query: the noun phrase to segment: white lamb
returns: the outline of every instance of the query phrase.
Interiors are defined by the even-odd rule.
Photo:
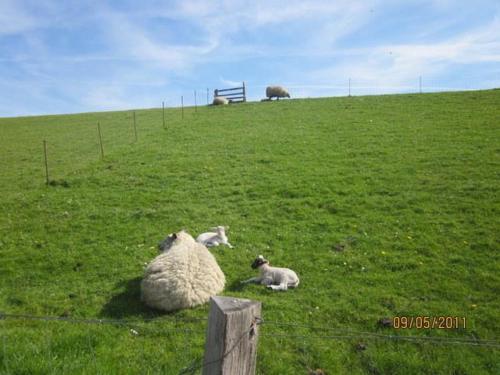
[[[216,96],[218,97],[214,97],[213,104],[214,105],[225,105],[229,103],[228,99],[226,97],[220,96]]]
[[[266,89],[266,97],[270,100],[274,97],[278,98],[277,99],[286,97],[290,98],[290,95],[287,89],[281,86],[268,86]]]
[[[146,268],[144,277],[141,283],[141,300],[147,305],[158,310],[170,311],[192,307],[208,302],[210,297],[219,293],[224,289],[225,277],[214,257],[205,246],[196,242],[185,230],[170,235],[158,245],[161,252]]]
[[[208,232],[200,234],[197,238],[196,241],[208,247],[213,247],[217,246],[221,244],[226,245],[230,248],[234,248],[228,241],[228,239],[225,233],[225,229],[227,229],[230,227],[218,226],[214,228],[211,228],[213,232]]]
[[[260,272],[260,276],[258,277],[251,278],[242,282],[243,283],[259,283],[265,285],[269,288],[275,290],[286,290],[289,288],[294,288],[298,286],[300,281],[297,275],[293,270],[286,268],[271,267],[268,261],[261,255],[254,260],[251,266],[254,269],[259,268]]]

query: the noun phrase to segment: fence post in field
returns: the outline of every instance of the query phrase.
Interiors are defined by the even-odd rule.
[[[194,92],[194,98],[195,108],[195,112],[197,112],[197,93],[195,89]]]
[[[138,138],[137,136],[136,119],[136,113],[137,112],[133,111],[133,122],[135,138],[135,142],[137,142]]]
[[[206,91],[207,95],[206,93],[207,101],[207,107],[209,104],[209,88],[207,88]]]
[[[422,93],[422,76],[419,76],[419,93]]]
[[[202,375],[230,375],[234,374],[243,375],[255,375],[258,334],[259,329],[258,325],[261,320],[261,302],[240,298],[213,296],[211,300],[203,366]]]
[[[163,127],[165,130],[165,108],[164,101],[162,101],[162,119]]]
[[[98,133],[100,145],[101,154],[101,158],[104,159],[104,153],[102,141],[101,130],[100,126],[100,122],[98,122]]]
[[[351,94],[351,78],[349,78],[348,87],[348,95],[350,98]]]
[[[46,140],[43,141],[44,153],[45,166],[46,176],[46,185],[49,185],[49,177],[48,166],[47,149],[47,144]]]
[[[183,96],[181,96],[181,115],[182,119],[184,118],[184,114],[183,101]]]

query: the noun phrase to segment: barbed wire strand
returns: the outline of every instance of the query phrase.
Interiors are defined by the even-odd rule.
[[[462,338],[427,336],[413,336],[391,335],[387,335],[374,332],[360,331],[349,329],[313,326],[301,324],[291,323],[284,323],[264,320],[262,324],[267,325],[290,326],[305,328],[314,331],[332,331],[338,333],[354,334],[356,335],[371,336],[383,338],[392,337],[405,337],[416,338],[424,340],[454,341],[456,341],[489,343],[497,345],[500,345],[500,341],[496,339],[484,339],[466,338]]]
[[[63,321],[73,323],[100,324],[108,324],[123,325],[152,322],[165,322],[174,323],[183,322],[181,323],[204,321],[208,321],[207,318],[176,318],[173,320],[168,320],[161,317],[154,318],[132,319],[111,319],[103,318],[105,319],[95,318],[75,318],[59,316],[47,316],[24,314],[18,314],[4,313],[0,312],[0,319],[6,318],[34,320],[57,321]]]
[[[321,327],[297,323],[270,321],[259,319],[259,324],[282,326],[289,326],[306,328],[312,331],[330,331],[335,333],[332,335],[292,335],[276,333],[268,334],[262,334],[263,337],[311,338],[322,339],[381,339],[422,342],[427,342],[445,344],[457,344],[479,346],[487,346],[495,348],[500,347],[500,342],[495,339],[458,338],[448,337],[424,336],[392,335],[387,335],[374,332],[359,331],[348,329],[342,329],[327,327]],[[140,327],[136,324],[150,321],[171,323],[186,322],[207,321],[207,318],[177,318],[173,321],[155,318],[147,318],[140,320],[105,319],[91,318],[76,318],[66,317],[44,316],[25,314],[20,314],[0,313],[0,319],[8,318],[17,319],[52,321],[62,321],[72,323],[97,324],[107,324],[127,326],[133,326],[140,331],[145,329],[144,325]],[[165,328],[159,329],[155,328],[153,332],[158,335],[164,332],[182,332],[186,333],[201,332],[205,332],[205,330],[198,330],[183,328]]]
[[[261,334],[260,337],[279,337],[284,338],[307,339],[336,339],[340,340],[344,339],[351,340],[367,340],[365,339],[383,340],[406,341],[416,343],[427,343],[447,345],[465,345],[487,347],[500,348],[500,343],[476,341],[467,341],[449,340],[445,341],[441,340],[436,340],[427,337],[411,336],[387,335],[383,335],[368,337],[361,335],[329,335],[325,336],[315,335],[299,335],[277,334]]]

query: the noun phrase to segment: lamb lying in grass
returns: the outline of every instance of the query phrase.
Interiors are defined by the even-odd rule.
[[[286,290],[289,288],[294,288],[298,286],[300,281],[295,272],[290,269],[286,268],[271,267],[268,261],[261,255],[254,260],[251,266],[254,269],[259,268],[260,272],[260,276],[243,281],[243,283],[259,283],[265,285],[269,288],[275,290]]]
[[[213,247],[217,246],[221,244],[226,245],[230,248],[234,248],[228,241],[228,239],[225,233],[225,229],[229,229],[221,225],[216,227],[211,229],[214,232],[208,232],[200,234],[197,238],[196,241],[208,247]]]
[[[141,283],[141,300],[149,306],[160,310],[169,311],[192,307],[208,302],[210,297],[219,293],[224,289],[225,277],[214,257],[205,246],[195,241],[188,233],[182,231],[170,235],[158,245],[161,252],[146,268],[144,277]]]

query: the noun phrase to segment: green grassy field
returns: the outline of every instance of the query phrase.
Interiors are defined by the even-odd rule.
[[[145,263],[157,255],[156,245],[166,234],[184,228],[194,236],[216,225],[229,225],[228,237],[235,248],[219,247],[212,250],[228,280],[223,295],[262,300],[265,323],[261,326],[257,364],[258,374],[304,374],[319,367],[329,374],[499,374],[499,347],[463,345],[460,339],[497,340],[500,335],[499,189],[500,183],[500,90],[474,92],[312,99],[185,109],[184,120],[179,109],[166,110],[167,129],[163,129],[161,109],[137,110],[138,142],[134,142],[132,111],[0,119],[0,211],[0,312],[71,318],[126,319],[130,324],[99,324],[0,318],[0,374],[131,374],[178,373],[203,356],[208,306],[163,315],[141,305],[139,287]],[[283,293],[272,292],[258,285],[240,286],[239,281],[255,275],[249,264],[261,253],[275,265],[293,268],[302,279],[299,288]],[[466,329],[397,330],[377,326],[378,319],[397,316],[465,316]],[[444,339],[444,343],[375,338],[372,334]],[[51,186],[45,184],[42,140],[47,140]],[[100,160],[96,123],[101,122],[105,159]],[[358,343],[365,343],[367,350],[356,350]]]

